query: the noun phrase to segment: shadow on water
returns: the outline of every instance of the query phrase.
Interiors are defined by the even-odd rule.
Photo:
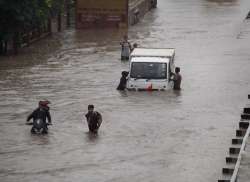
[[[249,38],[250,34],[250,11],[247,16],[240,26],[239,31],[239,32],[236,37],[238,39],[245,39]]]
[[[43,64],[47,62],[48,58],[57,51],[59,50],[62,45],[61,36],[60,34],[56,34],[58,35],[49,36],[46,38],[29,46],[30,47],[25,47],[19,50],[19,54],[17,55],[4,56],[0,56],[0,71],[2,70],[19,68],[23,68],[32,67],[39,64]]]
[[[46,145],[50,144],[50,139],[51,135],[50,137],[51,134],[34,134],[30,133],[30,142],[31,144],[42,145]]]
[[[182,94],[181,90],[173,90],[174,95],[177,97],[182,96]]]
[[[100,43],[104,43],[108,42],[112,40],[121,40],[123,36],[128,34],[128,30],[126,29],[101,29],[103,30],[95,29],[91,29],[87,30],[77,30],[73,35],[75,40],[84,43],[84,42],[88,43],[92,43],[91,42],[96,44]]]
[[[127,94],[128,91],[127,90],[121,91],[118,90],[118,92],[121,96],[122,97],[128,97],[128,92]]]

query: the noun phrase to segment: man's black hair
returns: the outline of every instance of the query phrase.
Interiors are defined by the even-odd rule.
[[[94,105],[90,104],[89,106],[88,104],[88,109],[94,109]]]
[[[128,71],[122,71],[121,75],[122,73],[122,77],[123,76],[127,77],[129,73]]]

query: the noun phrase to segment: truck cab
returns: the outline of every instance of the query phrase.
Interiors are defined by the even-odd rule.
[[[135,48],[130,56],[130,65],[128,78],[127,83],[127,89],[130,90],[165,90],[169,89],[173,87],[173,83],[170,79],[171,77],[171,73],[174,73],[175,65],[174,63],[175,49],[171,48]]]

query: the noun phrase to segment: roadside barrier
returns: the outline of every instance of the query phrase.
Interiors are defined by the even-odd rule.
[[[243,109],[243,113],[241,115],[241,120],[239,123],[239,129],[236,130],[236,138],[232,138],[232,144],[233,146],[229,148],[229,155],[226,159],[227,167],[223,168],[222,170],[223,178],[225,179],[219,179],[218,182],[237,182],[237,178],[240,165],[242,157],[242,153],[244,152],[246,145],[246,143],[250,134],[250,129],[249,125],[250,117],[250,105],[248,105]],[[248,95],[248,99],[250,99],[250,95]]]

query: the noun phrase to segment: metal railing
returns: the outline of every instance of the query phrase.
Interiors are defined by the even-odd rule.
[[[236,164],[234,170],[233,174],[231,178],[230,182],[237,182],[237,177],[241,161],[242,157],[242,154],[245,149],[247,140],[249,136],[250,132],[250,126],[248,126],[248,128],[243,139],[243,140],[240,150]]]

